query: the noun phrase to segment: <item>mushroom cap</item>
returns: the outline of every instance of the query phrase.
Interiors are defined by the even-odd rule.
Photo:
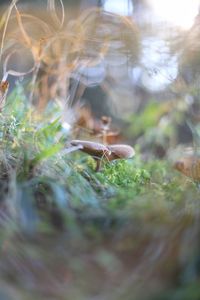
[[[107,146],[111,153],[108,157],[109,160],[119,159],[123,159],[131,158],[135,155],[135,151],[131,146],[122,144],[117,144],[115,145],[111,145]]]
[[[73,140],[70,142],[72,146],[80,146],[79,150],[88,154],[94,157],[95,158],[104,158],[110,161],[117,159],[124,159],[131,158],[135,155],[135,151],[134,150],[131,146],[122,144],[118,144],[106,146],[100,143],[93,142],[91,141],[77,140]]]
[[[92,156],[96,157],[100,157],[106,156],[106,157],[110,155],[110,150],[104,145],[100,143],[90,141],[78,140],[73,140],[69,143],[74,146],[81,146],[80,150]]]

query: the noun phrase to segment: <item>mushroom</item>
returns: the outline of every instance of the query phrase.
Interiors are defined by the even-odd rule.
[[[103,143],[106,144],[107,144],[107,136],[110,130],[110,125],[112,120],[111,117],[103,116],[101,118],[101,124],[102,122],[101,127],[102,135]]]
[[[97,163],[95,171],[99,171],[101,164],[101,160],[106,158],[109,162],[110,161],[117,159],[121,159],[125,158],[125,159],[133,157],[135,155],[135,151],[134,150],[131,146],[127,145],[112,145],[106,146],[100,143],[88,141],[80,140],[73,140],[70,142],[72,146],[80,146],[79,150],[86,153],[90,155],[95,159]]]

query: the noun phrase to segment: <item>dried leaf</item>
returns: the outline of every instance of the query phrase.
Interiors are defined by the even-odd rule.
[[[3,107],[5,102],[6,97],[9,87],[9,82],[7,81],[1,81],[0,86],[0,109],[1,111]]]
[[[184,157],[179,160],[174,164],[174,168],[183,174],[191,178],[196,181],[200,181],[200,158],[195,156],[187,156],[189,157]]]

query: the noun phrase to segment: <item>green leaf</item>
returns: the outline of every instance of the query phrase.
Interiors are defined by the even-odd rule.
[[[57,145],[53,145],[42,151],[36,155],[34,159],[31,160],[31,166],[34,166],[43,160],[47,159],[53,156],[59,152],[63,147],[63,145],[59,144],[55,144]]]

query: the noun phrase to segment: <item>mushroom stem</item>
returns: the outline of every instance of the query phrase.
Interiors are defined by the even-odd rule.
[[[96,163],[96,165],[95,172],[99,172],[101,168],[101,159],[95,159]]]

